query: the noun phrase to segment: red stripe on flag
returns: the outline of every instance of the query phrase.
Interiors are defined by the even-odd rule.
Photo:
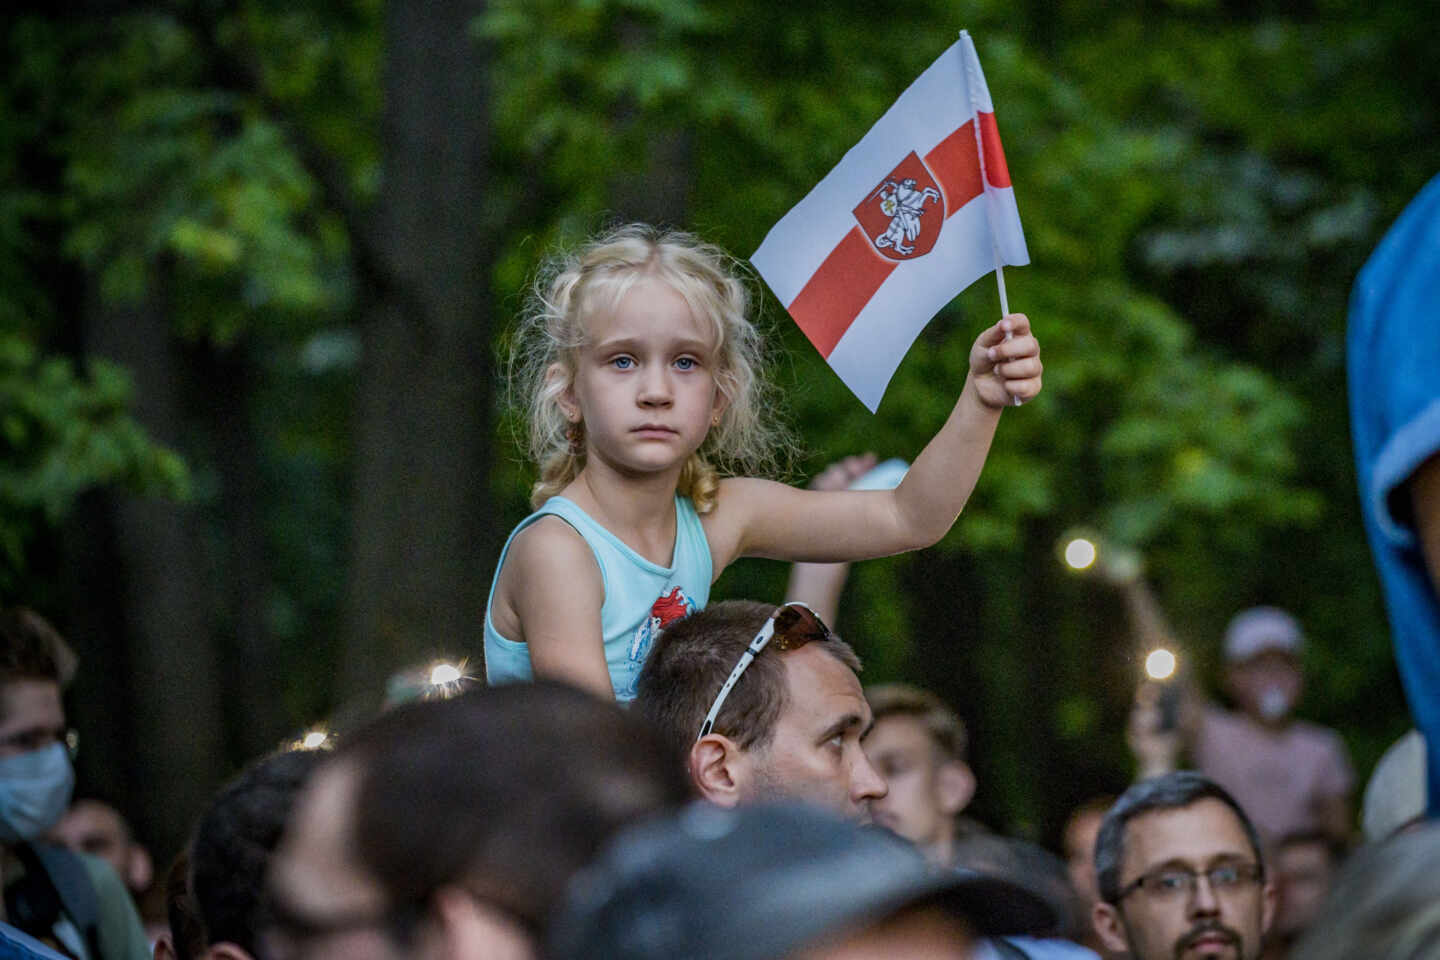
[[[994,113],[980,113],[982,141],[984,148],[986,178],[994,188],[1007,188],[1012,186]]]
[[[957,212],[972,199],[981,193],[982,186],[973,121],[969,121],[949,135],[924,156],[924,161],[939,182],[946,195],[947,218]],[[994,114],[980,112],[982,140],[984,145],[986,178],[992,186],[999,188],[1011,187],[1011,183]]]
[[[979,162],[974,134],[973,122],[967,122],[944,139],[925,155],[924,160],[945,193],[947,218],[957,212],[967,203],[982,192]]]
[[[874,251],[870,240],[857,225],[843,237],[788,307],[790,314],[822,356],[827,358],[855,318],[897,265]]]

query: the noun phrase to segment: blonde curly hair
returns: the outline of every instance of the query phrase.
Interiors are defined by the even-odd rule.
[[[774,391],[763,375],[765,364],[762,336],[748,316],[751,297],[740,265],[726,253],[688,233],[628,223],[607,231],[575,250],[554,256],[541,268],[512,342],[506,371],[511,405],[525,410],[525,445],[539,468],[539,478],[532,489],[531,504],[536,507],[565,488],[585,466],[584,444],[575,442],[559,400],[573,383],[578,353],[589,337],[586,318],[601,310],[612,309],[636,282],[650,277],[666,283],[684,298],[695,316],[712,327],[715,383],[727,401],[720,419],[682,468],[677,487],[702,514],[714,508],[720,473],[772,474],[786,464],[794,446],[787,429],[770,415],[778,408],[769,395]]]

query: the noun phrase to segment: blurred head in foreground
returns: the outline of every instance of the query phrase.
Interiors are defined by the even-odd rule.
[[[619,826],[687,800],[688,783],[646,727],[615,705],[557,683],[475,689],[452,699],[413,703],[395,708],[349,736],[304,789],[276,857],[268,884],[268,920],[263,939],[265,960],[368,960],[532,957],[537,937],[569,878]]]
[[[773,605],[749,601],[715,603],[668,626],[659,636],[638,679],[635,707],[667,739],[672,755],[681,758],[701,796],[720,806],[785,799],[804,801],[855,819],[867,818],[869,801],[885,794],[886,786],[862,750],[861,739],[870,727],[871,715],[857,676],[860,664],[853,651],[802,604]]]
[[[262,919],[263,894],[271,860],[303,784],[328,754],[322,750],[296,749],[272,754],[259,760],[222,788],[200,819],[182,865],[172,869],[167,882],[167,903],[170,916],[171,937],[156,948],[156,960],[218,960],[251,960],[258,955],[257,941]]]
[[[887,794],[870,801],[873,820],[912,842],[934,863],[945,866],[954,863],[957,815],[967,806],[975,791],[976,780],[966,760],[967,735],[960,717],[933,693],[907,684],[891,683],[867,687],[865,694],[875,720],[864,741],[865,752],[887,784]]]
[[[1340,873],[1326,905],[1292,953],[1291,960],[1347,960],[1360,957],[1370,960],[1433,960],[1440,957],[1440,851],[1440,827],[1427,825],[1364,847],[1352,855]]]
[[[1267,879],[1255,827],[1229,793],[1209,779],[1191,771],[1180,771],[1136,783],[1122,795],[1102,820],[1095,856],[1099,902],[1093,907],[1093,923],[1107,949],[1127,953],[1136,960],[1188,960],[1202,958],[1256,960],[1274,913],[1275,894]]]
[[[838,960],[880,957],[891,960],[969,960],[979,937],[1047,930],[1054,922],[1053,910],[1034,894],[1009,882],[964,871],[937,870],[907,843],[881,830],[857,826],[811,807],[763,804],[727,809],[701,804],[626,831],[572,886],[566,909],[557,915],[545,952],[549,960],[670,960],[702,957],[709,960]]]

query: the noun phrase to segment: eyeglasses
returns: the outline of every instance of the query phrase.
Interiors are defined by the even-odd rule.
[[[79,747],[79,735],[73,728],[56,729],[44,727],[36,727],[11,734],[0,739],[0,754],[5,756],[31,752],[47,748],[57,742],[65,745],[67,752],[73,761],[77,755]]]
[[[314,944],[324,938],[362,930],[378,930],[389,936],[396,943],[404,944],[410,942],[423,910],[419,904],[411,904],[374,911],[351,911],[327,918],[307,916],[267,894],[262,901],[262,918],[260,926],[265,947],[264,953],[272,960],[295,960],[306,955]]]
[[[1164,867],[1142,875],[1121,889],[1116,899],[1117,903],[1137,890],[1143,889],[1147,895],[1156,900],[1186,900],[1195,892],[1200,876],[1205,877],[1214,893],[1218,895],[1236,892],[1260,881],[1263,876],[1263,869],[1255,863],[1224,863],[1201,872],[1179,867]]]
[[[718,693],[703,722],[697,737],[697,741],[711,732],[718,714],[734,686],[758,654],[769,644],[782,652],[796,649],[814,640],[829,640],[832,636],[828,628],[806,604],[799,602],[789,602],[773,611],[740,658]]]

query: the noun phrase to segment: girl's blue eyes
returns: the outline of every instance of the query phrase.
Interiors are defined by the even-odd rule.
[[[637,364],[634,358],[627,356],[617,356],[609,362],[618,370],[630,370]],[[679,357],[674,362],[676,367],[684,372],[698,368],[698,361],[691,357]]]

